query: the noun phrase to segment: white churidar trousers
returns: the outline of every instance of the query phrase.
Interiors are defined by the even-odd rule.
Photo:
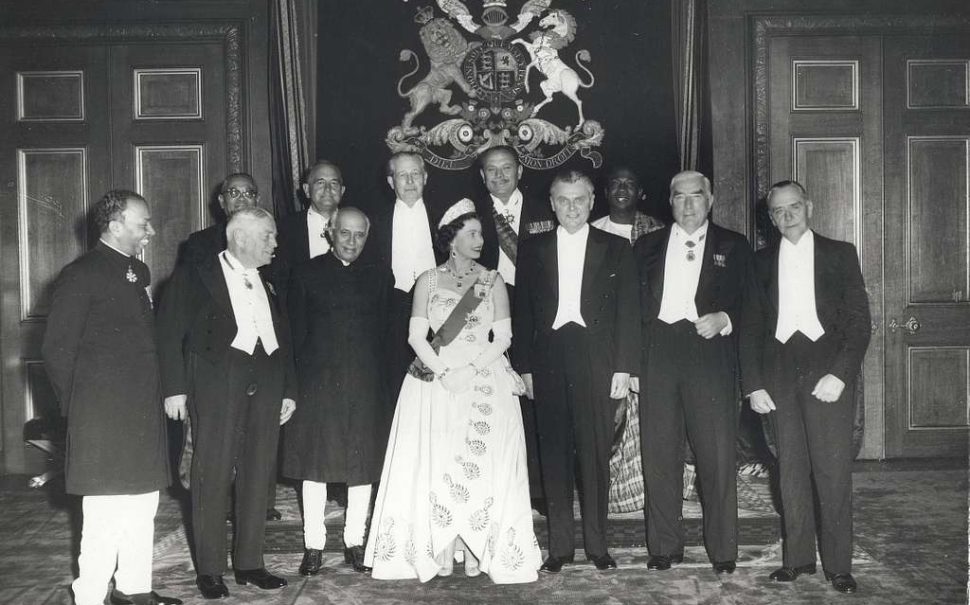
[[[327,535],[325,523],[325,509],[327,498],[327,483],[304,480],[302,487],[305,548],[322,550],[325,548]],[[348,491],[343,540],[346,547],[363,546],[365,533],[367,516],[371,496],[372,484],[348,486]]]
[[[82,501],[82,532],[78,562],[79,576],[72,584],[76,605],[101,605],[104,601],[110,579],[114,575],[116,589],[127,594],[149,593],[152,589],[152,569],[154,526],[154,518],[159,504],[159,491],[143,494],[127,495],[83,496]]]

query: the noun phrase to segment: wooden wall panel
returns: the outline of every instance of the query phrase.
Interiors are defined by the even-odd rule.
[[[812,227],[821,234],[834,239],[851,242],[861,249],[860,243],[860,191],[859,138],[794,138],[793,143],[793,177],[805,186],[814,204]]]
[[[857,110],[859,106],[859,62],[854,60],[847,61],[835,60],[792,60],[792,110]]]
[[[909,351],[909,367],[910,377],[908,399],[910,422],[910,429],[951,427],[963,429],[969,426],[968,419],[968,401],[970,394],[970,347],[935,347],[931,348],[911,347]],[[947,380],[940,380],[940,376],[946,376]]]
[[[202,82],[202,68],[183,68],[181,69],[134,69],[134,78],[135,119],[153,119],[170,120],[203,119]]]
[[[25,376],[24,419],[29,420],[36,418],[56,418],[60,416],[59,405],[42,360],[28,359],[24,361]]]
[[[907,106],[912,109],[945,108],[962,108],[970,106],[970,61],[936,60],[908,60],[907,65]]]
[[[84,112],[84,73],[80,71],[51,70],[22,72],[17,74],[17,95],[18,121],[83,121],[85,117]]]
[[[21,280],[21,320],[44,318],[48,312],[49,288],[63,266],[75,259],[84,249],[84,241],[87,233],[84,223],[87,205],[86,149],[82,148],[62,148],[58,149],[18,149],[18,201],[20,254],[19,261]]]
[[[909,256],[909,299],[911,303],[962,302],[970,300],[970,262],[968,258],[967,219],[970,208],[970,192],[968,188],[968,137],[908,137],[908,155],[910,239]]]
[[[135,147],[136,188],[149,202],[156,235],[152,243],[144,252],[145,262],[153,268],[153,288],[158,288],[161,276],[168,276],[174,267],[179,246],[190,227],[201,223],[205,210],[203,187],[205,180],[204,145],[175,145],[141,146]]]

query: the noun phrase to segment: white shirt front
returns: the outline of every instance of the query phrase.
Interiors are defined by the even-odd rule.
[[[401,200],[395,200],[392,223],[391,261],[392,269],[395,279],[395,288],[407,292],[411,290],[418,276],[436,266],[427,212],[423,200],[419,199],[410,207]]]
[[[551,329],[556,330],[571,321],[585,328],[586,324],[581,314],[581,291],[584,268],[585,255],[590,225],[586,224],[575,233],[570,234],[561,226],[557,228],[558,292],[558,302],[557,313]]]
[[[657,318],[669,325],[682,320],[694,322],[698,319],[695,297],[703,260],[709,222],[706,222],[690,236],[676,222],[672,226],[665,258],[664,283],[660,310]]]
[[[780,343],[786,343],[797,330],[814,342],[818,340],[825,332],[818,318],[815,298],[814,269],[814,239],[812,230],[807,230],[795,244],[783,237],[779,249],[778,277],[779,311],[775,337]]]
[[[609,233],[620,236],[629,241],[631,238],[633,224],[622,224],[613,222],[608,215],[596,220],[592,224],[592,226]]]
[[[267,295],[257,269],[246,268],[226,249],[219,256],[237,326],[237,333],[230,346],[251,355],[254,353],[257,342],[261,340],[263,348],[267,355],[271,354],[278,348],[278,344]]]
[[[514,232],[518,235],[520,231],[520,224],[523,202],[523,195],[517,188],[510,196],[508,202],[503,202],[498,198],[490,194],[495,211],[506,218]],[[515,286],[515,264],[499,246],[498,270],[504,281],[508,285]]]
[[[308,240],[309,246],[309,256],[311,259],[324,254],[328,252],[331,247],[326,235],[326,231],[329,225],[329,219],[316,211],[311,205],[307,213]]]

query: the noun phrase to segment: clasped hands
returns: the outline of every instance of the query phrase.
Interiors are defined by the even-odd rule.
[[[845,387],[845,383],[837,377],[831,374],[825,374],[816,384],[811,394],[822,402],[830,403],[837,401],[840,397]],[[764,388],[751,393],[749,396],[749,401],[753,411],[760,414],[766,414],[777,409],[769,393]]]
[[[183,394],[169,396],[164,399],[164,409],[166,414],[170,419],[180,421],[187,418],[187,395]],[[282,399],[280,415],[280,425],[285,424],[292,416],[296,408],[296,403],[293,399],[287,398]]]

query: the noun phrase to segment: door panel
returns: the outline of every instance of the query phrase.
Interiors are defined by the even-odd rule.
[[[812,228],[822,235],[854,244],[858,252],[874,319],[881,315],[881,293],[883,285],[881,213],[883,198],[882,146],[881,41],[880,36],[776,36],[769,40],[769,183],[763,183],[765,191],[771,183],[792,178],[803,184],[814,204]],[[857,384],[857,429],[865,425],[865,440],[878,443],[873,434],[881,429],[881,422],[871,423],[865,409],[882,410],[884,394],[881,334],[874,332],[861,373],[861,389]]]
[[[967,71],[970,64],[970,41],[967,36],[941,35],[930,37],[897,37],[885,49],[886,156],[887,191],[886,200],[887,302],[887,386],[896,396],[887,401],[887,456],[967,455],[970,358],[970,246],[968,242],[968,214],[970,210],[970,101],[967,97]]]
[[[52,283],[62,268],[98,241],[88,224],[89,209],[109,188],[130,188],[146,196],[158,234],[142,255],[151,269],[156,291],[172,271],[179,244],[192,232],[205,226],[215,190],[227,170],[226,63],[224,41],[210,37],[203,41],[93,40],[86,44],[51,43],[0,46],[0,292],[0,351],[2,355],[2,442],[5,469],[16,473],[42,468],[44,456],[23,446],[23,428],[26,420],[59,414],[46,375],[40,352]]]

